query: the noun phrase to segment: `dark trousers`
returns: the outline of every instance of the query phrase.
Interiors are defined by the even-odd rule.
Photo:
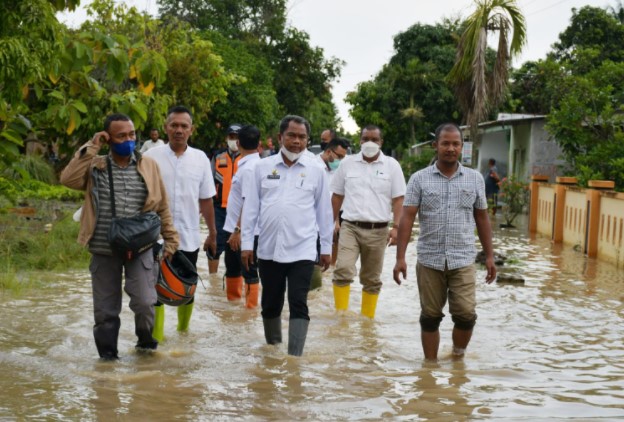
[[[288,299],[290,314],[289,319],[302,319],[309,320],[307,298],[314,266],[314,261],[304,260],[288,263],[280,263],[270,260],[266,260],[258,259],[258,265],[259,273],[262,286],[262,295],[261,299],[262,315],[263,319],[272,319],[280,316],[283,309],[286,289],[288,290]]]
[[[227,244],[228,239],[230,234],[223,229],[226,220],[227,214],[227,210],[220,205],[214,204],[215,224],[217,232],[217,243],[216,252],[212,259],[219,259],[222,253],[226,250]]]
[[[151,336],[154,322],[154,311],[153,306],[156,301],[156,296],[154,272],[154,259],[151,251],[146,251],[133,259],[127,260],[120,256],[110,256],[98,254],[92,254],[90,269],[92,280],[94,315],[95,322],[93,332],[96,345],[101,358],[118,358],[118,352],[117,345],[120,326],[120,315],[122,304],[122,278],[126,278],[123,289],[130,297],[129,305],[135,316],[135,332],[138,338],[137,347],[156,349],[157,343]]]
[[[225,257],[224,259],[226,268],[225,277],[236,277],[243,276],[245,283],[250,284],[256,284],[259,282],[258,271],[258,264],[256,254],[258,243],[258,236],[255,236],[253,250],[254,261],[247,270],[242,264],[240,247],[238,251],[233,251],[227,243],[225,249]],[[227,232],[228,238],[232,233]]]

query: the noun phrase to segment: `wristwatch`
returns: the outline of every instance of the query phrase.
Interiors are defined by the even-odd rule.
[[[234,229],[234,233],[240,233],[241,230],[239,226],[236,226]]]

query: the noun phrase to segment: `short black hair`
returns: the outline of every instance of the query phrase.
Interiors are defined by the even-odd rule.
[[[250,150],[257,149],[259,144],[261,134],[259,129],[253,125],[244,125],[239,129],[238,134],[238,140],[241,147],[246,150]]]
[[[346,150],[348,150],[350,146],[350,142],[345,138],[333,138],[328,144],[326,148],[326,150],[334,150],[338,147],[342,147]]]
[[[298,124],[302,124],[306,127],[306,131],[309,138],[310,132],[310,125],[308,121],[304,118],[300,116],[294,115],[286,115],[281,121],[279,127],[279,134],[283,134],[288,127],[291,121],[293,121]]]
[[[360,139],[362,136],[364,131],[371,131],[378,130],[380,135],[380,139],[384,140],[383,139],[383,134],[382,129],[378,126],[373,124],[369,124],[362,128],[362,129],[360,133]]]
[[[489,164],[493,164],[494,165],[496,164],[496,160],[494,158],[490,158],[489,160]]]
[[[461,142],[463,143],[464,142],[463,135],[461,129],[456,123],[451,122],[447,122],[438,126],[435,131],[435,141],[437,142],[439,139],[442,132],[451,132],[456,131],[459,133]]]
[[[193,116],[190,110],[186,107],[182,105],[178,105],[170,107],[168,111],[166,116],[168,117],[172,114],[178,114],[185,113],[189,115],[191,119],[191,121],[193,120]]]
[[[108,131],[112,122],[117,121],[131,121],[130,117],[124,114],[120,113],[114,113],[107,116],[104,121],[104,131]]]

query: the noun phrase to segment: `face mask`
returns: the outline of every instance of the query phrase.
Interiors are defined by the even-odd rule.
[[[127,140],[122,143],[111,143],[111,148],[113,152],[122,157],[126,157],[131,155],[135,148],[135,140]]]
[[[330,170],[334,171],[337,170],[340,164],[341,160],[340,159],[336,159],[333,161],[328,163]]]
[[[227,140],[227,142],[229,150],[233,152],[237,152],[238,150],[237,140]]]
[[[287,150],[286,148],[282,147],[280,151],[282,152],[282,153],[288,160],[293,162],[300,158],[303,153],[303,151],[298,153],[294,153]]]
[[[371,158],[378,154],[380,150],[380,146],[376,143],[371,141],[366,141],[368,142],[364,142],[361,146],[361,150],[364,156],[368,158]]]

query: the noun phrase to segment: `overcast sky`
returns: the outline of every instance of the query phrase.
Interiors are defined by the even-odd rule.
[[[288,0],[289,24],[308,33],[312,45],[323,48],[327,56],[334,56],[346,61],[341,78],[333,85],[333,94],[344,128],[349,132],[357,129],[348,112],[348,105],[343,101],[347,92],[354,90],[359,82],[370,80],[393,55],[392,37],[416,23],[431,24],[439,22],[442,18],[460,15],[466,18],[474,9],[473,0]],[[568,26],[572,8],[580,8],[586,4],[598,7],[615,6],[618,0],[517,0],[527,22],[528,42],[521,56],[514,60],[515,68],[527,60],[536,60],[544,57],[561,32]],[[157,0],[123,0],[128,6],[136,6],[139,10],[157,14]],[[75,26],[87,18],[83,10],[73,13],[60,15],[60,19],[70,25]],[[82,4],[87,4],[89,0],[83,0]]]

